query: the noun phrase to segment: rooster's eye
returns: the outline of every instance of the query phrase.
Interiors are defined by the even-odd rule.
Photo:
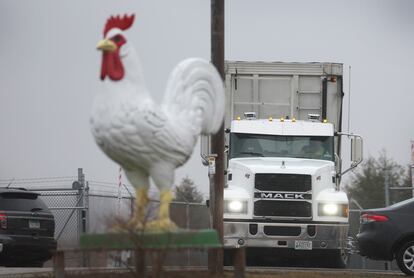
[[[118,42],[122,40],[122,37],[119,35],[115,35],[117,36],[113,37],[113,41],[116,42]]]

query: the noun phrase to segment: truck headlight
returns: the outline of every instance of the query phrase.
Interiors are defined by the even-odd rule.
[[[242,214],[246,214],[247,212],[247,201],[237,200],[225,200],[224,203],[224,213]]]
[[[324,203],[322,203],[318,205],[318,215],[321,216],[331,216],[348,217],[348,211],[349,213],[348,205],[346,204],[325,203]]]
[[[340,207],[336,204],[323,204],[322,209],[323,214],[328,215],[337,215],[339,208]]]

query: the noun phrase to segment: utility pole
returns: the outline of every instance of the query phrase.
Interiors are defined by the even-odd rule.
[[[211,149],[212,149],[211,153],[215,155],[215,172],[210,179],[210,206],[213,222],[213,227],[217,232],[220,240],[223,245],[223,200],[224,178],[224,120],[218,132],[212,136]],[[218,71],[223,81],[225,77],[224,70],[224,0],[211,0],[211,61]],[[212,276],[223,276],[223,249],[218,248],[209,251],[208,256],[208,262],[209,270]]]

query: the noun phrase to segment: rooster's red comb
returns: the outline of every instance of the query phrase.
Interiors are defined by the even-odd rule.
[[[133,14],[129,16],[125,14],[123,17],[119,16],[120,15],[115,16],[111,16],[107,21],[105,25],[104,31],[104,35],[105,37],[107,33],[110,29],[114,28],[118,28],[122,30],[126,30],[126,29],[130,28],[133,23],[135,14]]]

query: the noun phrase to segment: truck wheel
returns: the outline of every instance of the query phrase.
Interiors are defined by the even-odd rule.
[[[410,241],[406,243],[398,250],[396,258],[397,263],[401,271],[408,275],[414,276],[414,241]]]

